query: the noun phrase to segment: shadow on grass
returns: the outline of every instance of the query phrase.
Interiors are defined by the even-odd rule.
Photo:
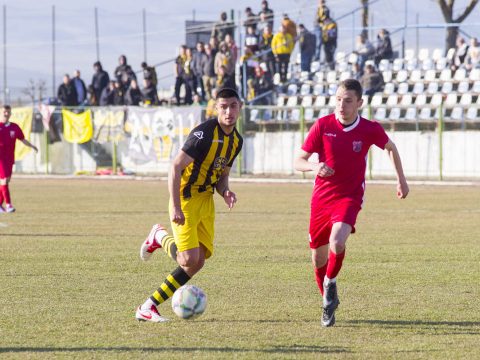
[[[343,321],[344,324],[356,326],[371,325],[377,325],[388,328],[413,328],[435,330],[445,329],[451,332],[476,335],[480,333],[480,321],[433,321],[411,320],[384,320],[363,319],[359,320],[347,320]]]
[[[290,346],[276,346],[256,349],[248,348],[222,347],[134,347],[47,347],[0,347],[0,353],[46,353],[65,352],[69,353],[80,352],[96,352],[100,351],[105,352],[157,352],[161,353],[174,352],[185,352],[240,353],[277,353],[281,354],[290,353],[349,353],[349,349],[339,347],[296,345]]]

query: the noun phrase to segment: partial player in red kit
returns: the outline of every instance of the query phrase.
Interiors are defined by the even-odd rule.
[[[360,117],[358,111],[362,104],[362,88],[358,80],[348,79],[340,83],[336,95],[336,108],[334,113],[317,120],[310,130],[295,163],[296,170],[304,172],[313,171],[317,174],[311,200],[311,211],[309,231],[309,238],[316,281],[323,298],[322,326],[332,326],[335,322],[335,311],[339,304],[337,292],[336,279],[345,256],[345,246],[348,236],[355,231],[355,222],[362,205],[365,187],[365,176],[368,153],[370,146],[374,145],[387,151],[397,174],[397,197],[403,199],[408,195],[409,188],[403,172],[401,160],[395,144],[390,140],[380,124]],[[318,162],[312,162],[308,159],[314,153],[318,154]]]
[[[3,114],[0,118],[0,212],[8,212],[10,213],[16,211],[12,204],[9,189],[9,184],[14,163],[15,146],[17,138],[25,145],[33,149],[38,153],[38,149],[26,139],[20,127],[16,124],[9,121],[11,114],[11,108],[8,104],[3,107]],[[5,200],[6,207],[4,209],[2,205]]]

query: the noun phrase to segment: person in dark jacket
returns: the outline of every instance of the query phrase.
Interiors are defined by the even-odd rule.
[[[158,82],[157,79],[157,74],[154,66],[148,66],[146,62],[142,62],[141,65],[143,71],[144,79],[150,79],[154,87],[156,87]]]
[[[211,44],[205,44],[205,61],[203,65],[203,82],[206,95],[207,98],[210,99],[212,98],[212,90],[215,86],[216,75],[215,74],[215,61],[216,49],[212,49]]]
[[[98,61],[93,64],[94,70],[94,74],[92,78],[92,82],[91,85],[96,98],[98,103],[101,97],[103,90],[108,87],[109,81],[110,81],[109,76],[107,72],[103,70],[101,63]]]
[[[134,106],[138,106],[142,100],[142,93],[139,88],[136,80],[132,80],[129,87],[126,92],[125,95],[125,105]]]
[[[192,58],[191,68],[193,75],[193,92],[201,96],[201,100],[204,101],[206,96],[205,95],[205,90],[203,80],[203,68],[205,63],[207,59],[204,49],[204,42],[197,42],[196,47],[196,52],[193,53]],[[198,89],[201,89],[199,94]]]
[[[77,95],[77,103],[80,105],[85,104],[87,99],[87,89],[83,80],[81,79],[79,70],[75,70],[73,79],[71,81],[76,91]]]
[[[305,71],[310,72],[310,66],[316,50],[316,39],[315,35],[307,30],[303,24],[299,24],[299,35],[298,39],[300,48],[301,71]]]
[[[389,59],[389,60],[393,58],[393,51],[390,38],[389,33],[386,29],[381,29],[377,37],[377,45],[375,51],[375,55],[374,60],[377,66],[382,59]]]
[[[144,79],[143,83],[144,87],[142,90],[142,96],[143,104],[148,106],[149,105],[153,105],[158,106],[159,102],[157,91],[150,80],[146,79]]]
[[[113,94],[113,105],[117,105],[118,106],[123,105],[125,104],[124,99],[124,95],[125,91],[122,84],[118,81],[115,81],[114,85]]]
[[[115,77],[117,81],[119,81],[124,89],[127,89],[132,79],[136,79],[136,76],[132,69],[130,65],[127,64],[127,59],[125,55],[121,55],[119,58],[119,65],[115,70]]]
[[[253,79],[252,85],[253,85],[255,99],[261,95],[270,91],[274,89],[272,77],[268,72],[264,72],[260,66],[255,67],[255,75]],[[265,96],[259,99],[251,104],[258,105],[271,105],[272,101],[272,95],[268,96]]]
[[[109,81],[108,86],[104,88],[100,97],[99,104],[101,106],[106,106],[113,105],[114,101],[113,101],[115,85],[115,83],[112,79],[112,81]]]
[[[63,83],[59,87],[57,93],[57,97],[59,101],[62,106],[78,106],[77,95],[75,88],[72,83],[68,74],[65,74],[63,78]]]

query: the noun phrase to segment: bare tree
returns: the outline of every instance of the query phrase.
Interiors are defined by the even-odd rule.
[[[454,18],[454,9],[455,0],[437,0],[442,12],[444,18],[447,23],[460,23],[464,21],[466,17],[470,14],[477,4],[479,0],[471,0],[462,13],[458,17]],[[446,51],[451,48],[455,48],[456,39],[458,35],[458,26],[451,26],[447,28],[446,35]]]
[[[31,103],[34,104],[35,100],[35,90],[36,88],[35,83],[33,79],[29,79],[27,87],[22,90],[22,93],[27,96],[31,99]]]

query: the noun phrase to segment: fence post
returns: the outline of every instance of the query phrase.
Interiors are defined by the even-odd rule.
[[[439,109],[438,123],[437,128],[438,126],[439,146],[439,180],[442,181],[443,179],[443,133],[444,129],[443,108],[443,98],[442,100]]]
[[[304,106],[301,106],[300,109],[300,124],[301,142],[301,146],[303,145],[305,137],[305,110]],[[306,176],[305,172],[302,172],[302,178],[305,179],[306,177]],[[293,149],[293,153],[295,154],[296,153],[295,149]]]
[[[44,133],[45,149],[45,174],[48,175],[49,173],[49,141],[48,132],[45,127],[44,129]]]
[[[373,159],[372,150],[370,147],[368,154],[368,179],[371,180],[372,180],[373,176],[372,175],[372,165]],[[372,109],[371,105],[368,105],[368,112],[369,120],[373,119],[372,118]]]

